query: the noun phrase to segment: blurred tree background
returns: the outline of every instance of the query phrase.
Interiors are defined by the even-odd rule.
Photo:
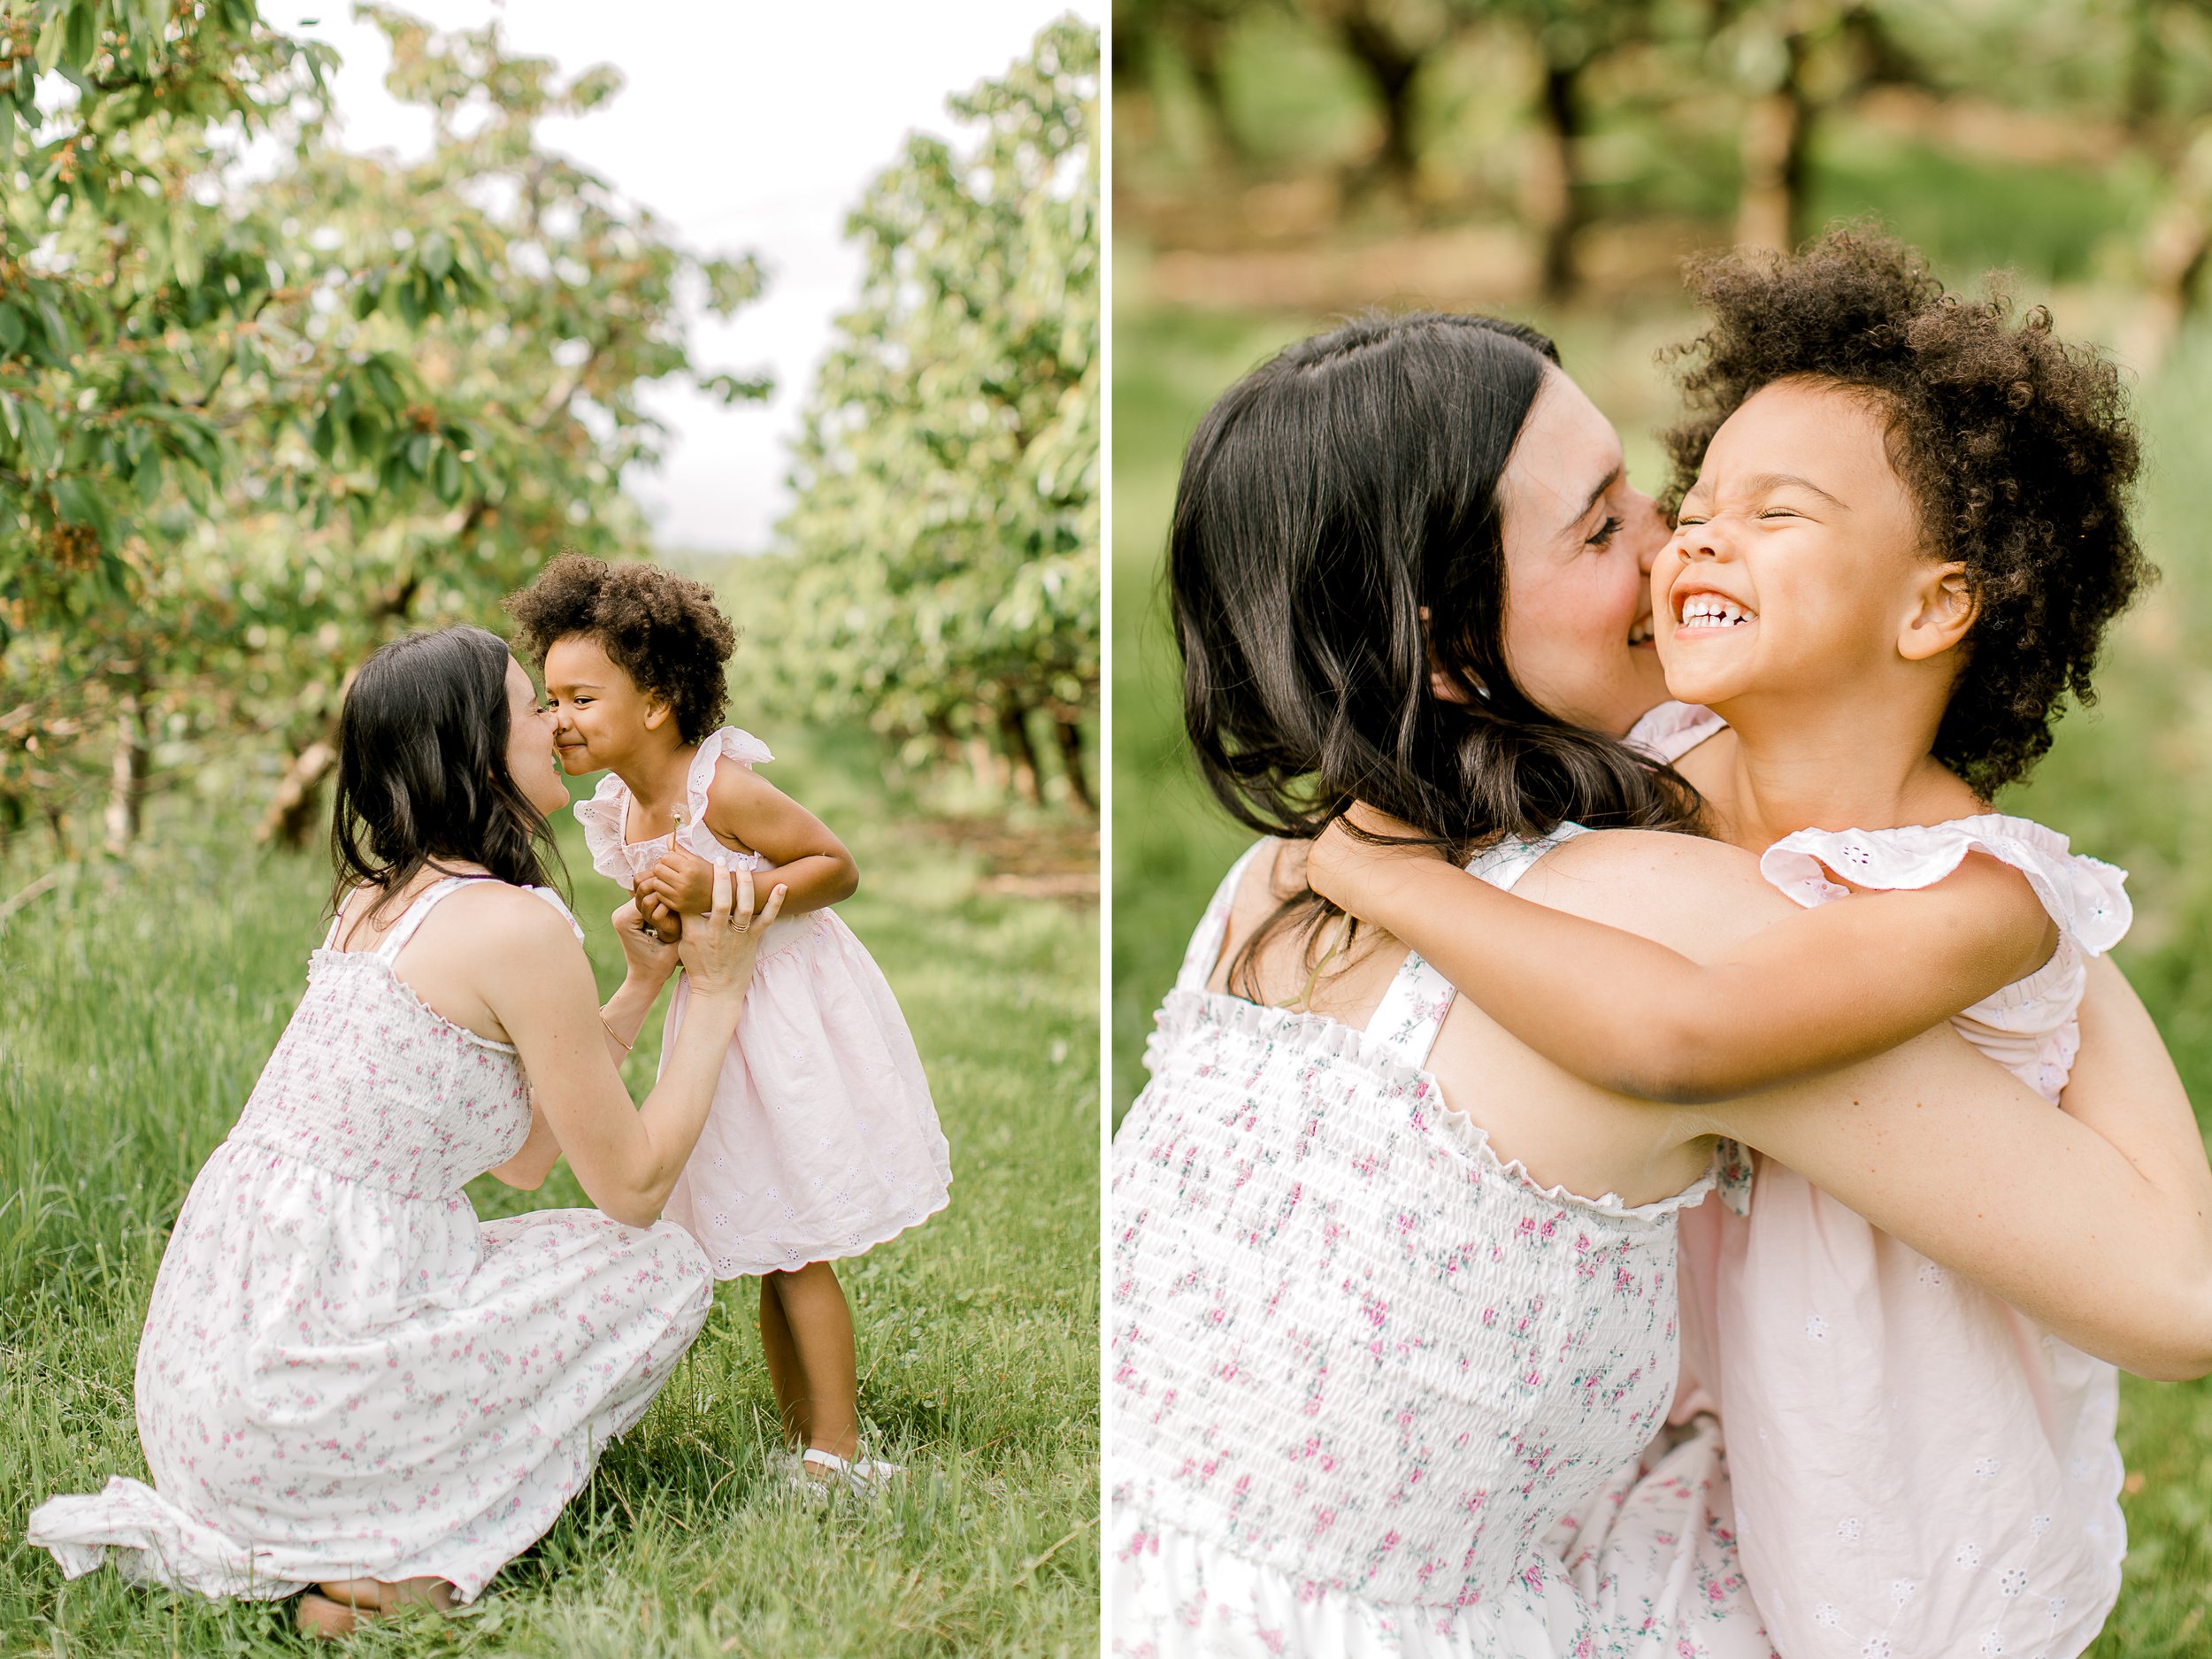
[[[964,149],[921,134],[872,186],[849,223],[868,257],[863,291],[818,378],[796,457],[797,503],[781,530],[790,548],[764,579],[774,596],[759,626],[770,703],[803,720],[865,719],[917,767],[969,764],[980,788],[1041,803],[1049,754],[1064,800],[1086,814],[1095,811],[1085,745],[1100,690],[1100,249],[1097,113],[1100,46],[1094,30],[1066,18],[1039,35],[1031,58],[950,105],[974,137]]]
[[[765,380],[696,361],[686,319],[732,313],[762,290],[760,261],[685,248],[652,213],[541,141],[541,124],[602,106],[623,84],[609,66],[568,74],[484,29],[437,32],[389,5],[358,5],[391,42],[390,91],[433,114],[434,142],[419,159],[349,153],[332,135],[328,48],[271,28],[250,0],[9,0],[0,13],[0,861],[53,871],[132,846],[151,796],[174,787],[246,814],[261,839],[299,845],[319,830],[336,704],[349,667],[393,634],[463,618],[500,626],[498,601],[562,548],[638,557],[654,550],[623,474],[658,459],[666,434],[639,402],[642,387],[674,376],[731,402],[764,396]],[[748,667],[747,699],[780,719],[872,723],[932,803],[988,815],[1033,803],[1083,822],[1099,683],[1096,35],[1067,19],[1040,35],[1032,55],[953,104],[972,142],[914,139],[853,214],[871,268],[795,461],[803,489],[777,557],[744,566],[748,625],[779,648]],[[27,888],[0,887],[0,921]]]
[[[2001,806],[2039,818],[2130,870],[2138,921],[2117,956],[2156,1017],[2201,1112],[2212,1108],[2212,555],[2200,525],[2212,460],[2212,330],[2205,264],[2212,242],[2212,4],[2168,0],[1122,0],[1115,13],[1113,1094],[1119,1111],[1141,1087],[1142,1042],[1208,894],[1247,838],[1210,803],[1187,763],[1158,570],[1180,452],[1199,414],[1233,379],[1281,346],[1366,305],[1480,310],[1531,320],[1559,340],[1566,366],[1621,430],[1633,475],[1649,487],[1663,473],[1655,434],[1674,408],[1655,351],[1698,331],[1678,281],[1684,255],[1739,242],[1790,245],[1836,219],[1870,214],[1926,250],[1949,285],[1970,292],[2001,267],[2022,303],[2049,303],[2061,334],[2104,345],[2127,366],[2149,456],[2138,529],[2165,576],[2108,643],[2096,710],[2067,718],[2052,757]],[[2203,1586],[2212,1569],[2212,1386],[2129,1383],[2124,1400],[2129,1586],[2095,1655],[2212,1655]]]

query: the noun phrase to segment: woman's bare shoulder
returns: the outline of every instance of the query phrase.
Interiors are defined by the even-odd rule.
[[[1760,876],[1756,856],[1733,845],[1687,834],[1647,830],[1609,830],[1575,836],[1539,861],[1517,886],[1516,892],[1539,902],[1643,935],[1700,960],[1796,911],[1796,906]]]

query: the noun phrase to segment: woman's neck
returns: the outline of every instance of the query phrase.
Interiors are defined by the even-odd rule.
[[[1983,810],[1969,787],[1930,754],[1933,735],[1919,710],[1898,710],[1887,716],[1868,703],[1825,698],[1821,707],[1759,705],[1717,710],[1729,720],[1732,739],[1701,747],[1713,750],[1688,772],[1707,802],[1719,838],[1759,851],[1800,829],[1883,829],[1942,821]]]

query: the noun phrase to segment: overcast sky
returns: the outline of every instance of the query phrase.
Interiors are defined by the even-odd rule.
[[[552,58],[565,73],[610,61],[626,77],[623,93],[587,118],[546,124],[544,138],[662,217],[678,242],[702,252],[756,250],[770,267],[767,295],[730,320],[695,324],[695,360],[708,369],[771,370],[779,384],[773,401],[727,408],[671,385],[649,388],[648,405],[674,430],[664,465],[628,481],[656,518],[662,547],[757,550],[786,503],[786,453],[835,316],[856,298],[862,262],[840,233],[866,180],[892,161],[911,130],[956,136],[945,98],[1005,69],[1045,23],[1068,11],[1102,28],[1104,0],[956,0],[956,4],[772,4],[749,0],[419,0],[411,9],[436,27],[473,27],[495,16],[514,49]],[[350,0],[264,0],[263,15],[275,27],[327,39],[344,57],[335,94],[348,147],[420,154],[428,147],[429,116],[395,103],[381,84],[389,60],[379,30],[350,20]]]

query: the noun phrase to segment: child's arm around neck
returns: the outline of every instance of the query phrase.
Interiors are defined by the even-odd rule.
[[[1893,1048],[2037,969],[2056,947],[2055,929],[2026,879],[1992,858],[1974,855],[1941,882],[1917,891],[1867,895],[1788,918],[1759,932],[1717,960],[1702,964],[1648,939],[1509,895],[1424,852],[1379,848],[1357,841],[1338,824],[1317,841],[1307,877],[1316,891],[1405,941],[1509,1033],[1574,1076],[1619,1093],[1682,1104],[1717,1101],[1837,1067]]]

